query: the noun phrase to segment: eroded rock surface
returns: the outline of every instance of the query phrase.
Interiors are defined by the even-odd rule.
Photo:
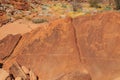
[[[57,20],[51,23],[50,24],[49,26],[45,27],[39,28],[32,32],[24,35],[23,36],[19,44],[15,50],[13,54],[21,54],[17,58],[18,63],[32,69],[35,74],[36,74],[41,78],[39,79],[46,80],[51,80],[55,79],[61,75],[69,72],[76,71],[81,71],[83,70],[80,64],[79,51],[78,51],[74,36],[74,32],[73,28],[71,24],[71,19],[68,18],[68,19]]]
[[[119,76],[120,70],[120,36],[120,13],[116,12],[106,12],[108,13],[104,13],[91,16],[82,16],[75,19],[74,19],[73,23],[76,30],[77,38],[80,51],[82,55],[82,59],[85,63],[87,67],[90,71],[92,75],[94,80],[113,80],[114,77]]]
[[[2,69],[0,69],[0,80],[6,80],[9,75],[9,73]]]
[[[90,75],[88,74],[83,73],[79,72],[71,72],[69,73],[68,73],[64,75],[61,76],[57,79],[55,80],[92,80]]]
[[[14,49],[18,43],[21,37],[21,35],[17,34],[19,35],[16,35],[12,36],[14,35],[9,35],[4,38],[5,39],[0,40],[0,61],[2,61],[11,55]]]
[[[104,13],[100,13],[95,15],[91,15],[81,16],[72,20],[72,19],[69,18],[56,20],[52,22],[47,26],[40,27],[34,30],[29,33],[23,35],[19,43],[12,54],[10,58],[5,62],[3,67],[5,68],[7,66],[8,68],[8,64],[12,64],[14,62],[12,61],[17,61],[21,66],[25,66],[26,67],[32,71],[38,76],[40,80],[81,80],[79,79],[86,80],[114,80],[119,79],[120,69],[120,43],[120,13],[116,12],[106,12]]]

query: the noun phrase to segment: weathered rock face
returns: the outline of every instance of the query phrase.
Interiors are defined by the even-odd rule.
[[[90,75],[89,74],[85,74],[78,72],[73,72],[66,74],[62,76],[55,80],[92,80]]]
[[[79,79],[86,80],[114,80],[119,79],[120,69],[120,39],[120,13],[116,12],[106,12],[104,13],[99,13],[101,14],[83,16],[76,18],[72,20],[68,18],[66,19],[62,19],[54,21],[47,26],[41,27],[29,33],[23,35],[22,38],[12,54],[12,57],[7,60],[4,64],[4,66],[11,63],[11,65],[15,59],[21,66],[24,66],[34,72],[35,72],[35,75],[38,75],[39,79],[44,80],[81,80]]]
[[[94,80],[113,80],[113,78],[119,76],[120,70],[120,51],[120,13],[114,12],[115,13],[109,12],[108,13],[104,13],[91,16],[87,16],[79,17],[75,19],[74,19],[73,23],[75,27],[78,41],[79,48],[82,55],[82,59],[85,63],[88,69],[90,70],[91,74],[92,75]]]
[[[10,35],[8,35],[8,36],[1,40],[0,41],[0,61],[1,61],[7,58],[8,56],[9,58],[9,56],[12,52],[16,46],[19,41],[21,37],[20,35],[14,35],[16,36]]]
[[[28,67],[26,68],[30,68],[34,72],[41,78],[39,79],[46,80],[52,80],[56,79],[65,74],[74,71],[80,71],[84,70],[81,66],[80,64],[79,51],[77,47],[77,43],[75,42],[74,31],[71,24],[71,20],[70,19],[66,19],[64,20],[58,20],[51,23],[50,24],[49,26],[45,27],[39,28],[36,30],[30,33],[24,35],[21,40],[14,52],[13,54],[19,54],[21,55],[17,57],[17,62],[22,65]],[[77,80],[79,80],[78,78]]]

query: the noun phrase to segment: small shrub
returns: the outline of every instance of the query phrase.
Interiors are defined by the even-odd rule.
[[[36,24],[40,23],[49,22],[45,19],[33,19],[32,22]]]
[[[89,3],[91,7],[100,8],[102,7],[99,5],[100,0],[89,0]]]
[[[104,10],[109,11],[107,10],[111,10],[113,9],[109,6],[105,6]]]
[[[67,8],[67,5],[66,4],[62,4],[63,9],[64,8]]]

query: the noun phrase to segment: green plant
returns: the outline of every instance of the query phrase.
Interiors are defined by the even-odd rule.
[[[106,11],[111,10],[113,9],[109,6],[105,6],[104,9],[104,10],[108,10]]]
[[[100,8],[102,7],[99,5],[100,0],[89,0],[89,3],[91,7]]]
[[[45,19],[33,19],[32,22],[36,24],[40,23],[49,22]]]
[[[66,4],[62,4],[63,9],[64,8],[67,8],[67,5]]]

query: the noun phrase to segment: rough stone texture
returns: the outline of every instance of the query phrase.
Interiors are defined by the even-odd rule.
[[[91,15],[81,16],[72,20],[68,18],[66,19],[62,19],[54,21],[47,26],[44,26],[32,31],[32,32],[23,35],[23,36],[18,45],[15,49],[13,53],[12,58],[6,61],[4,65],[8,64],[12,64],[15,59],[21,66],[24,66],[30,69],[34,72],[35,72],[35,75],[38,75],[39,79],[44,80],[75,80],[79,80],[83,77],[83,80],[91,80],[91,76],[93,80],[117,80],[119,79],[120,69],[120,13],[116,12],[106,12],[104,13],[100,13],[95,15]]]
[[[30,80],[38,80],[36,75],[35,75],[31,70],[29,74],[30,76]]]
[[[13,51],[19,41],[21,37],[21,35],[17,34],[19,35],[16,35],[12,36],[14,35],[9,35],[4,38],[5,39],[0,40],[0,61],[1,61],[7,58],[7,56],[8,58],[10,54],[11,56],[12,51]]]
[[[29,72],[29,69],[24,66],[21,67],[23,71],[25,74],[29,74],[30,70]]]
[[[73,21],[74,26],[76,31],[78,44],[79,46],[80,51],[82,56],[82,60],[87,67],[92,76],[93,80],[113,80],[114,77],[118,77],[120,73],[120,38],[120,13],[116,12],[106,12],[108,13],[104,13],[91,16],[82,16],[75,19]]]
[[[27,67],[28,68],[32,69],[35,74],[38,75],[41,80],[51,80],[55,79],[64,74],[67,73],[74,71],[80,71],[84,73],[84,69],[80,63],[79,52],[79,51],[76,44],[75,36],[73,28],[71,24],[71,19],[67,18],[69,19],[62,19],[54,21],[48,26],[36,29],[36,30],[24,35],[23,36],[19,44],[16,48],[13,54],[21,54],[16,58],[18,62],[18,63],[22,65]]]
[[[89,74],[85,74],[78,72],[71,72],[69,73],[68,73],[64,75],[61,76],[57,79],[55,80],[92,80],[90,75]]]
[[[9,73],[2,69],[0,69],[0,80],[6,80],[9,75]]]
[[[9,71],[10,73],[11,74],[15,77],[20,77],[24,80],[28,79],[27,78],[26,74],[25,74],[17,62],[16,63],[12,63],[14,64],[10,67]]]
[[[22,78],[20,77],[16,77],[15,80],[22,80]]]

